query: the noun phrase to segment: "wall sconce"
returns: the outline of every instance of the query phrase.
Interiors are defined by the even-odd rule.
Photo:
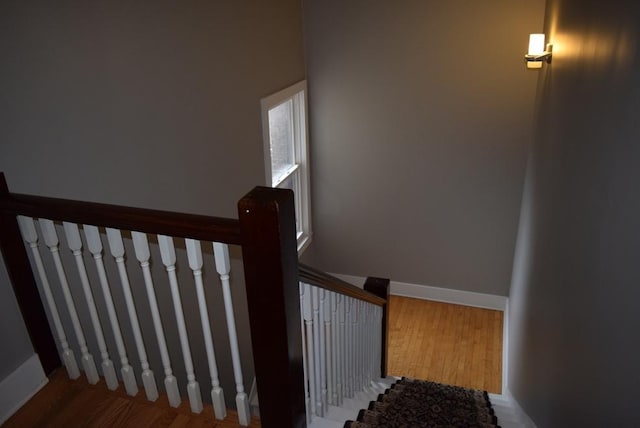
[[[529,47],[527,55],[524,56],[527,63],[527,68],[532,69],[541,69],[543,61],[551,63],[553,45],[549,43],[545,46],[545,34],[530,34],[529,43]]]

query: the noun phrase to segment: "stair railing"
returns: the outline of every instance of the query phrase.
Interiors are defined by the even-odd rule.
[[[389,288],[389,280],[377,278],[368,278],[362,289],[323,272],[301,264],[299,290],[302,315],[303,352],[306,414],[308,425],[316,417],[324,417],[331,406],[342,406],[345,399],[353,399],[358,392],[368,392],[375,381],[386,376],[387,303]]]
[[[250,415],[238,350],[229,277],[228,245],[240,245],[242,250],[253,354],[260,405],[261,425],[267,428],[304,427],[313,416],[322,414],[330,404],[339,403],[374,377],[385,375],[387,281],[370,277],[365,285],[367,292],[307,267],[299,268],[295,235],[295,214],[293,193],[289,190],[256,187],[238,202],[238,220],[42,197],[10,193],[4,175],[0,172],[0,250],[31,340],[46,373],[50,373],[63,363],[70,377],[77,378],[81,373],[67,333],[73,331],[80,353],[81,366],[90,383],[98,382],[98,371],[84,336],[92,333],[98,343],[102,371],[112,388],[117,364],[127,393],[136,395],[135,369],[129,362],[132,349],[127,349],[118,337],[124,318],[129,320],[140,364],[140,376],[148,400],[157,400],[158,393],[147,355],[147,345],[154,338],[160,352],[164,374],[164,384],[171,406],[178,406],[181,399],[167,346],[162,315],[156,299],[154,280],[150,267],[153,258],[148,239],[156,235],[161,261],[170,285],[174,313],[187,380],[186,388],[192,412],[202,411],[200,389],[191,359],[189,330],[185,325],[178,281],[174,239],[183,240],[198,299],[203,297],[203,271],[201,241],[212,243],[217,275],[223,290],[229,340],[232,355],[239,423],[248,426]],[[155,338],[144,337],[137,318],[136,303],[132,296],[122,231],[130,235],[134,253],[144,280],[144,288],[153,321]],[[205,342],[215,417],[222,419],[225,415],[224,396],[219,382],[206,302],[199,300],[198,307]],[[71,293],[67,278],[67,271],[60,258],[60,234],[76,262],[73,269],[80,278],[83,292]],[[29,247],[61,350],[59,354],[40,295],[25,246]],[[93,294],[83,256],[85,252],[94,262],[101,293]],[[117,313],[110,301],[113,284],[118,284],[126,301],[126,312]],[[108,278],[102,268],[104,253],[113,258],[118,268],[115,278]],[[86,302],[91,318],[90,329],[79,321],[76,306],[82,301]],[[44,255],[54,261],[56,275],[47,274],[42,264],[41,241],[45,243]],[[108,313],[101,319],[91,307],[96,297],[101,295]],[[115,337],[116,349],[108,349],[103,337],[105,331]],[[65,303],[59,306],[50,291],[59,286]],[[67,312],[73,328],[66,330],[60,319],[60,312]],[[302,318],[308,307],[313,315]],[[315,345],[309,346],[313,332]],[[110,355],[118,355],[115,364]]]
[[[155,340],[162,362],[164,386],[171,406],[178,407],[181,402],[180,388],[186,391],[192,412],[200,413],[203,408],[200,385],[197,379],[192,354],[194,339],[205,343],[211,385],[210,390],[215,417],[223,420],[227,413],[219,378],[203,279],[203,256],[201,241],[212,245],[206,255],[213,255],[217,274],[210,275],[206,287],[222,287],[224,306],[235,381],[238,422],[246,427],[250,420],[249,400],[245,390],[229,278],[230,269],[228,244],[242,244],[238,220],[117,206],[9,193],[4,175],[0,174],[0,247],[13,288],[35,349],[47,374],[63,363],[71,379],[80,377],[80,365],[89,383],[96,384],[101,373],[111,391],[118,388],[117,365],[127,394],[133,396],[138,393],[136,369],[130,364],[130,354],[136,351],[141,364],[138,374],[148,399],[154,401],[159,397],[156,380],[148,361],[147,346]],[[144,280],[144,289],[152,318],[155,337],[144,336],[139,324],[138,313],[129,282],[131,267],[127,268],[123,232],[131,236],[132,260],[137,260]],[[163,314],[158,303],[154,282],[161,279],[152,274],[153,257],[149,241],[156,241],[160,256],[156,264],[163,267],[169,284],[173,315]],[[25,244],[30,250],[61,350],[59,355],[47,318],[25,248]],[[186,251],[185,272],[192,272],[193,285],[179,283],[176,244],[177,240]],[[170,355],[180,355],[187,378],[187,385],[178,385]],[[187,310],[199,312],[203,334],[190,332],[185,320]],[[181,296],[187,286],[196,287],[197,307],[190,309],[183,306]],[[167,327],[174,319],[180,346],[171,353],[167,342]],[[111,295],[116,288],[124,297],[127,309],[117,312]],[[102,258],[113,256],[118,273],[109,278]],[[87,337],[92,337],[98,345],[100,372],[87,344]],[[121,330],[129,327],[135,342],[135,349],[126,349]],[[81,362],[79,366],[67,335],[72,331]],[[61,253],[70,251],[75,262],[65,267]],[[42,258],[53,260],[55,274],[47,273]],[[52,292],[55,287],[64,295],[64,304],[58,305]],[[73,328],[65,327],[59,314],[66,312]],[[90,323],[83,325],[79,312],[89,313]],[[108,348],[106,337],[114,337],[115,349]],[[99,312],[97,303],[100,299],[107,314]],[[71,287],[77,277],[82,287]],[[97,284],[92,284],[90,279],[98,276]],[[39,246],[41,242],[47,247],[43,252]],[[85,257],[94,261],[86,264]]]

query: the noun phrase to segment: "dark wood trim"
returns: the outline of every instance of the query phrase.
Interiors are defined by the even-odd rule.
[[[15,215],[1,209],[0,214],[0,246],[6,269],[35,352],[37,353],[45,373],[49,374],[62,365],[39,293]],[[0,172],[0,199],[3,205],[9,196],[9,192],[4,174]]]
[[[306,426],[304,390],[302,331],[301,332],[297,249],[295,225],[295,213],[293,192],[289,190],[257,187],[239,201],[238,208],[242,242],[242,249],[254,360],[260,409],[261,425],[266,428],[297,428]]]
[[[326,273],[303,264],[299,264],[299,270],[300,280],[303,282],[351,297],[371,303],[378,306],[384,306],[386,302],[385,298],[380,297],[376,294],[358,287]]]
[[[377,296],[385,300],[385,304],[382,306],[383,310],[382,321],[382,330],[381,332],[382,338],[381,377],[387,377],[388,348],[389,328],[388,307],[390,288],[390,280],[388,279],[372,277],[368,277],[365,282],[364,289]]]
[[[9,194],[0,201],[0,210],[14,214],[19,214],[32,217],[40,217],[58,221],[62,221],[128,230],[208,241],[222,242],[232,244],[240,244],[241,240],[238,220],[200,215],[176,213],[174,212],[79,201],[19,194]]]

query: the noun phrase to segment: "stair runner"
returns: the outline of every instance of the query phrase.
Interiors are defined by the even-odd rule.
[[[445,427],[492,428],[497,426],[497,419],[494,413],[487,392],[414,379],[402,378],[383,393],[379,395],[377,401],[372,401],[366,409],[361,410],[358,415],[357,421],[346,421],[343,428],[391,428],[420,427],[428,428]]]
[[[429,428],[442,427],[498,427],[496,414],[500,419],[503,428],[519,428],[525,426],[514,413],[508,400],[502,396],[481,391],[414,379],[389,377],[375,381],[363,391],[357,392],[352,399],[345,399],[342,407],[329,406],[327,414],[323,417],[315,417],[308,428],[414,428],[425,427]]]

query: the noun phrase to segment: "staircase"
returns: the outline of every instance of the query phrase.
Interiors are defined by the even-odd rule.
[[[101,373],[110,391],[118,389],[118,366],[127,396],[137,396],[142,385],[148,403],[158,399],[158,383],[163,382],[171,408],[188,405],[194,415],[203,411],[201,386],[211,398],[216,419],[225,419],[224,387],[235,396],[237,424],[250,426],[249,399],[245,391],[231,291],[229,245],[241,246],[252,350],[260,402],[261,425],[271,428],[299,427],[305,419],[309,427],[342,427],[399,379],[386,376],[389,280],[368,277],[362,289],[318,270],[298,264],[295,234],[295,210],[292,192],[280,189],[256,188],[238,202],[239,220],[47,198],[9,193],[5,178],[0,172],[0,250],[35,349],[47,374],[64,364],[71,379],[77,379],[83,371],[90,384],[97,384]],[[215,329],[207,313],[224,311],[232,366],[233,379],[224,386],[218,375],[218,357],[210,330]],[[172,311],[180,341],[172,352],[181,355],[187,379],[176,379],[167,345],[164,316]],[[491,396],[502,427],[532,426],[520,422],[519,414],[505,397]],[[145,346],[154,342],[158,345],[162,367],[151,370]],[[141,330],[137,320],[141,314],[140,300],[147,300],[153,325]],[[207,357],[207,367],[195,368],[191,355],[198,346]],[[190,283],[196,288],[191,304],[183,307],[181,295]],[[221,288],[220,309],[202,291]],[[91,318],[82,321],[77,315],[76,306],[85,302]],[[156,292],[168,287],[165,309],[157,305]],[[101,290],[107,314],[95,305],[94,290]],[[113,305],[111,290],[122,292],[126,305]],[[59,252],[70,249],[72,264],[65,269]],[[125,341],[121,330],[131,324],[133,340]],[[86,335],[95,336],[98,350],[88,348]],[[139,355],[140,367],[131,365],[129,354]],[[105,334],[115,336],[115,347],[105,341]],[[87,276],[87,266],[96,272],[97,279]],[[70,321],[61,322],[59,312],[68,314]],[[76,270],[79,279],[67,276],[66,271]],[[139,290],[137,303],[132,297],[131,288]],[[100,372],[92,354],[100,355]],[[130,284],[129,275],[144,279]],[[181,397],[178,386],[187,390],[187,397]],[[51,326],[44,308],[45,302],[52,319]],[[195,373],[209,373],[198,382]],[[51,260],[45,269],[41,256]],[[156,277],[165,287],[154,285]],[[66,339],[73,332],[76,342]],[[105,269],[105,260],[110,262],[111,269]],[[205,275],[206,265],[212,274]],[[63,296],[52,295],[52,289]]]

